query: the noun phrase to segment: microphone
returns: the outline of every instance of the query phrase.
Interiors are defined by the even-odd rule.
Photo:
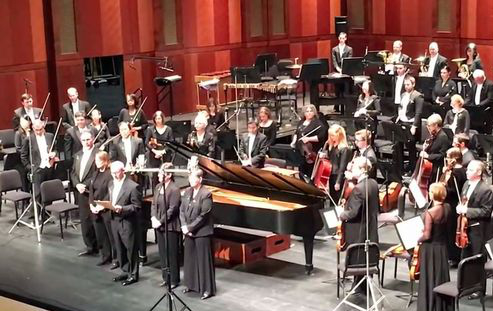
[[[159,69],[171,72],[174,72],[174,69],[173,68],[169,68],[162,66],[158,66]]]
[[[24,82],[28,84],[33,84],[33,82],[26,78],[23,78]]]

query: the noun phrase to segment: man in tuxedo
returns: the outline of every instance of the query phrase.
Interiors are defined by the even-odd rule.
[[[392,52],[390,59],[386,61],[389,63],[385,65],[385,71],[389,73],[390,74],[394,74],[394,70],[397,69],[393,66],[398,63],[404,63],[408,64],[411,62],[411,58],[407,55],[402,53],[402,45],[403,47],[402,41],[398,40],[397,40],[393,42],[393,54]]]
[[[334,69],[334,71],[338,73],[342,73],[342,62],[344,58],[353,57],[353,50],[351,46],[346,45],[347,38],[347,34],[345,32],[341,32],[338,37],[339,44],[332,49],[331,54],[332,58],[332,62]],[[345,87],[344,83],[335,83],[335,89],[336,97],[343,97],[344,93]],[[335,105],[335,111],[339,111],[340,107],[339,105]]]
[[[491,134],[493,123],[490,121],[493,116],[493,82],[487,79],[483,70],[478,69],[473,72],[474,83],[466,100],[465,105],[471,113],[471,127],[477,130],[481,133],[487,134]]]
[[[18,130],[20,123],[21,118],[27,119],[27,117],[32,121],[40,117],[42,109],[40,108],[33,107],[33,99],[31,94],[25,93],[21,95],[21,99],[22,107],[17,108],[14,112],[14,117],[13,115],[12,123],[14,131]]]
[[[45,132],[45,123],[39,119],[35,119],[32,124],[33,132],[23,141],[21,149],[21,160],[27,171],[32,171],[32,181],[34,185],[35,196],[37,201],[40,202],[40,186],[42,182],[52,179],[53,173],[53,166],[52,159],[56,158],[56,153],[50,149],[54,139],[53,134]],[[32,164],[30,158],[30,153],[32,153]]]
[[[248,129],[248,133],[245,133],[241,142],[239,152],[241,160],[243,166],[252,166],[258,168],[264,167],[265,159],[268,152],[268,146],[267,137],[261,133],[258,133],[258,123],[255,119],[250,119],[247,125]]]
[[[120,122],[119,129],[121,137],[114,140],[110,148],[110,157],[112,161],[120,161],[124,163],[126,167],[135,166],[138,162],[143,166],[145,158],[144,159],[145,151],[144,145],[142,139],[132,136],[130,130],[130,126],[128,122]]]
[[[71,180],[76,189],[77,203],[79,208],[79,212],[81,224],[81,229],[83,240],[86,246],[86,250],[80,253],[79,256],[97,254],[98,252],[97,242],[95,232],[93,225],[89,203],[89,189],[92,178],[96,170],[95,163],[95,156],[98,151],[98,149],[94,147],[94,135],[89,131],[83,131],[80,135],[80,140],[82,144],[82,149],[73,155],[73,164],[71,172]]]
[[[426,126],[430,136],[429,140],[427,140],[428,144],[423,145],[424,150],[420,152],[420,156],[432,162],[432,179],[435,180],[437,175],[437,171],[441,173],[441,169],[443,166],[447,150],[451,147],[451,143],[446,133],[442,129],[442,117],[438,114],[432,114],[427,120],[427,124]]]
[[[421,117],[424,99],[422,94],[414,89],[415,85],[415,78],[409,75],[407,75],[404,81],[405,92],[402,94],[400,103],[398,109],[396,123],[400,124],[408,133],[408,139],[406,146],[409,152],[409,160],[410,166],[408,171],[413,172],[417,161],[416,146],[416,142],[419,141],[421,128]],[[396,154],[397,158],[394,158],[395,163],[400,163],[402,169],[403,164],[403,152],[404,154],[403,144],[399,142],[396,145]]]
[[[396,74],[393,78],[393,96],[394,100],[393,103],[397,105],[399,105],[401,101],[402,95],[405,91],[404,85],[404,81],[407,75],[408,70],[407,65],[403,63],[400,63],[395,65],[396,70]],[[396,110],[391,110],[394,111]]]
[[[363,157],[369,160],[372,168],[368,170],[368,174],[370,178],[376,178],[377,168],[377,158],[376,154],[371,145],[371,140],[372,140],[370,131],[366,129],[363,129],[356,132],[354,138],[355,136],[355,144],[357,148],[355,157]]]
[[[379,198],[379,189],[376,180],[369,178],[368,173],[371,169],[371,165],[370,161],[363,157],[358,157],[354,159],[350,172],[345,173],[348,180],[353,180],[356,184],[349,197],[345,209],[339,212],[339,217],[343,224],[345,234],[346,246],[357,243],[364,243],[366,239],[366,226],[368,222],[368,238],[370,242],[379,243],[378,230]],[[357,288],[357,291],[366,295],[366,283],[363,282],[361,286]],[[362,276],[354,278],[353,286],[361,280]],[[362,251],[360,258],[362,265],[365,261],[365,256]],[[370,252],[370,256],[378,256],[379,254]],[[367,217],[368,212],[368,221]]]
[[[467,168],[468,164],[473,160],[477,159],[476,155],[473,151],[468,148],[470,139],[468,135],[463,133],[458,134],[454,135],[453,142],[453,146],[458,148],[461,150],[462,156],[462,166]]]
[[[436,42],[431,42],[428,49],[430,56],[425,58],[424,64],[429,67],[426,73],[426,76],[436,78],[434,79],[439,79],[440,77],[440,71],[443,67],[447,65],[447,59],[438,53],[439,50],[438,45]]]
[[[125,166],[123,162],[115,161],[110,167],[113,178],[109,185],[109,196],[114,210],[111,211],[111,223],[116,246],[118,260],[123,273],[113,279],[114,283],[121,281],[123,286],[132,284],[138,281],[139,273],[137,235],[136,237],[137,225],[137,212],[141,208],[142,194],[139,188],[139,185],[125,175]]]
[[[62,106],[61,117],[62,115],[63,126],[67,129],[75,125],[75,113],[80,112],[84,112],[87,116],[91,108],[90,102],[80,100],[77,89],[73,87],[67,88],[67,94],[70,101]]]
[[[97,135],[97,131],[95,128],[89,127],[87,125],[85,117],[85,112],[81,111],[75,113],[75,124],[72,128],[67,129],[64,137],[64,145],[65,159],[72,161],[74,155],[82,149],[83,145],[81,138],[81,134],[83,131],[87,131],[91,133],[93,138]]]

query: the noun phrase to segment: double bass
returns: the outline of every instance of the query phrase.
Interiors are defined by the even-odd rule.
[[[412,180],[416,182],[424,198],[428,199],[428,191],[430,180],[432,173],[433,166],[432,162],[426,159],[420,155],[419,159],[419,163],[416,167],[412,177]],[[432,132],[430,138],[426,139],[423,145],[423,151],[428,152],[435,138],[437,133]],[[413,204],[415,202],[414,198],[411,193],[410,200]]]

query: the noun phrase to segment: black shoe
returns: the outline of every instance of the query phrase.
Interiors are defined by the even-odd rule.
[[[123,281],[128,279],[128,275],[126,274],[122,274],[118,276],[113,278],[113,280],[114,282]]]
[[[308,275],[312,275],[313,273],[313,265],[305,265],[305,274]]]
[[[101,266],[111,263],[111,259],[103,259],[97,263],[96,262],[96,266]]]
[[[91,256],[96,254],[99,252],[96,250],[86,250],[81,252],[77,255],[80,257],[83,256]]]
[[[213,295],[207,292],[204,292],[201,297],[200,299],[203,300],[207,299],[213,296]]]
[[[129,277],[129,278],[122,282],[123,287],[124,286],[127,286],[137,282],[138,281],[137,279],[133,277]]]
[[[185,287],[182,291],[184,294],[189,292],[192,290],[187,287]]]
[[[141,265],[142,266],[146,264],[147,262],[147,256],[140,256],[139,254],[139,262]]]
[[[457,268],[458,266],[458,262],[454,260],[449,260],[448,263],[451,269],[452,268]]]
[[[119,264],[120,263],[116,262],[112,264],[110,268],[110,270],[114,270],[118,268],[119,268]]]
[[[474,293],[469,296],[468,297],[469,300],[472,300],[479,299],[481,296],[479,292],[476,292]]]

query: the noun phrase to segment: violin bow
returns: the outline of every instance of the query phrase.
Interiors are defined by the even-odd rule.
[[[53,140],[48,153],[51,153],[53,150],[56,140],[58,133],[60,129],[60,127],[62,123],[62,117],[60,117],[57,127],[56,132],[55,132]]]
[[[137,117],[141,111],[148,98],[149,97],[145,97],[142,103],[139,107],[137,111],[132,119],[130,123],[131,124],[133,125]]]
[[[42,116],[45,110],[46,106],[51,94],[49,91],[45,99],[42,109],[38,118],[38,119],[42,119]]]
[[[298,141],[299,141],[304,138],[310,135],[322,127],[321,126],[320,124],[319,126],[309,132],[298,139]]]

